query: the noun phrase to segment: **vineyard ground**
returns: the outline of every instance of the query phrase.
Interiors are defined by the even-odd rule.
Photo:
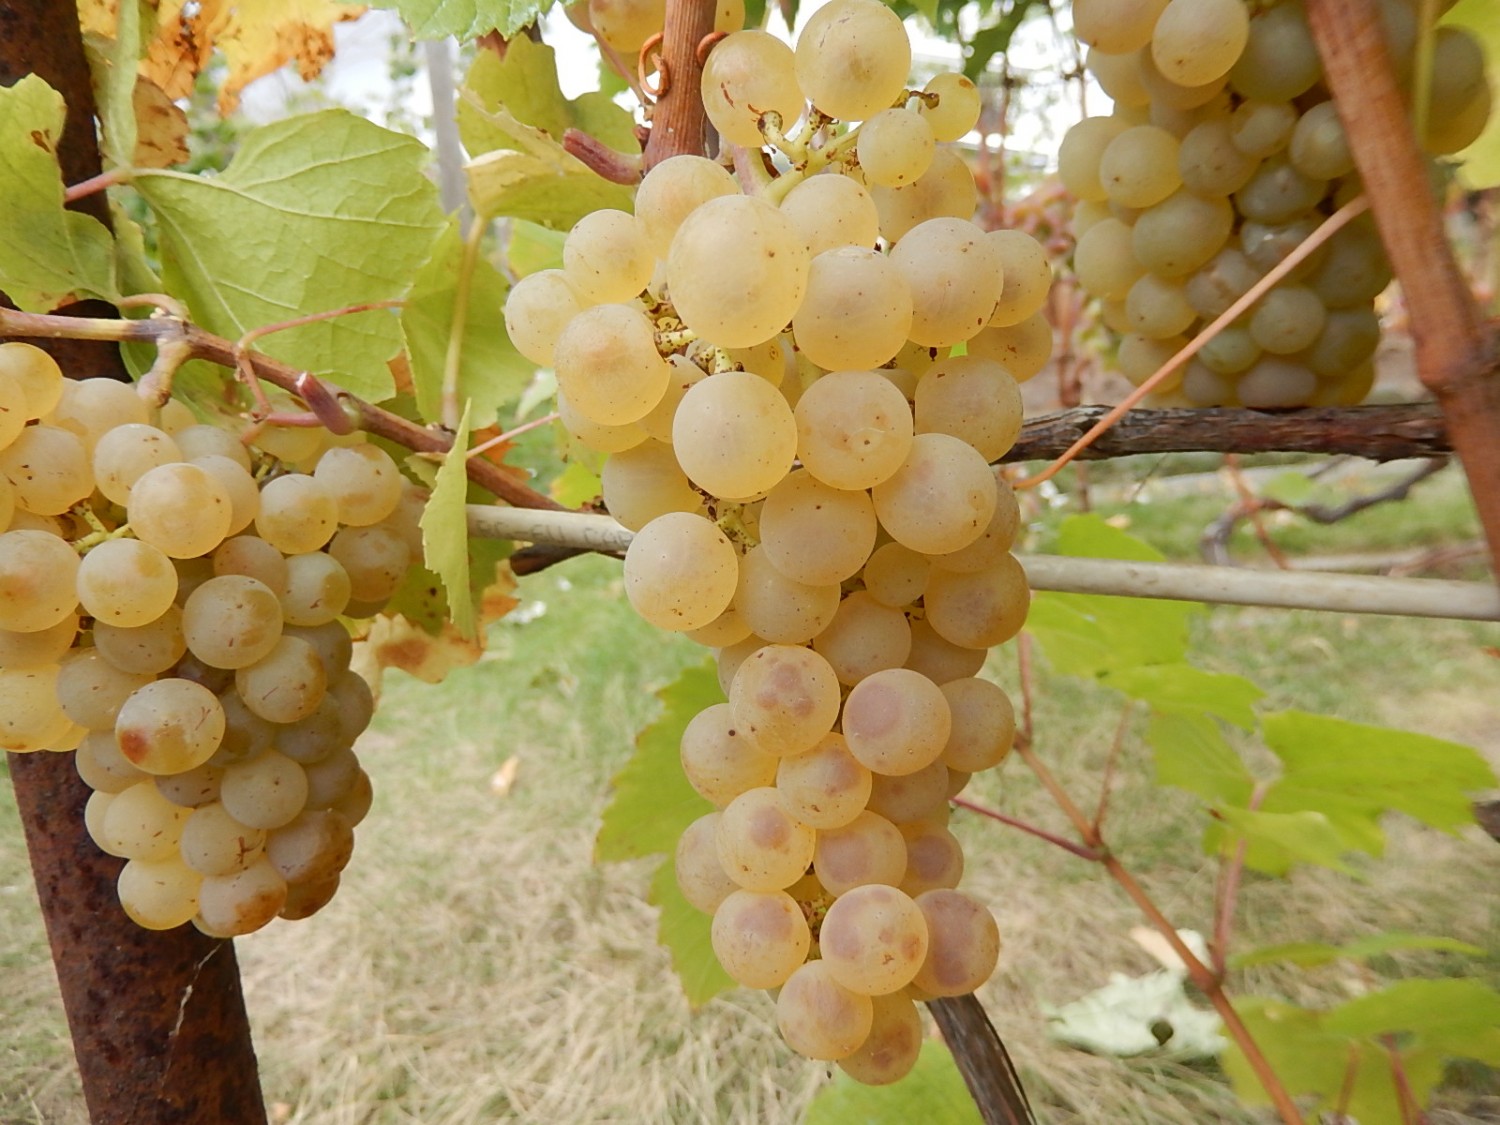
[[[435,689],[391,674],[384,709],[361,746],[379,793],[342,892],[315,921],[275,928],[241,943],[246,988],[274,1121],[328,1125],[471,1125],[480,1121],[794,1123],[826,1072],[781,1050],[764,996],[735,994],[690,1014],[654,937],[654,913],[641,899],[650,862],[595,869],[590,844],[607,785],[653,706],[650,692],[700,655],[689,643],[671,644],[635,620],[621,599],[617,564],[594,558],[527,579],[529,610],[497,626],[489,657]],[[1041,842],[966,814],[954,818],[971,860],[966,881],[1000,913],[1007,947],[986,999],[1044,1121],[1157,1125],[1256,1121],[1236,1106],[1211,1065],[1101,1059],[1048,1042],[1040,1003],[1062,1004],[1106,983],[1110,972],[1141,974],[1156,966],[1128,935],[1139,916],[1090,866]],[[1470,741],[1500,763],[1493,702],[1500,694],[1500,663],[1480,647],[1497,643],[1495,626],[1222,609],[1200,624],[1196,658],[1208,668],[1248,674],[1269,691],[1268,707],[1304,707]],[[1362,883],[1321,871],[1294,875],[1290,891],[1247,879],[1238,948],[1295,939],[1339,941],[1385,928],[1452,935],[1490,950],[1488,963],[1426,953],[1308,971],[1256,970],[1237,979],[1240,992],[1279,992],[1313,1004],[1407,973],[1485,973],[1499,983],[1500,932],[1486,841],[1474,830],[1456,840],[1393,822],[1387,859],[1361,863]],[[0,1125],[74,1125],[85,1118],[9,786],[0,793]],[[1126,744],[1109,817],[1116,849],[1180,925],[1205,926],[1214,873],[1199,851],[1192,799],[1151,785],[1148,751],[1133,736]],[[1329,530],[1275,529],[1287,550],[1327,553],[1466,540],[1478,534],[1460,482],[1452,471],[1423,484],[1417,503],[1373,509]],[[1102,691],[1041,670],[1037,745],[1081,802],[1091,803],[1119,710]],[[1201,527],[1230,501],[1227,489],[1130,507],[1131,528],[1177,556],[1191,557]],[[1061,832],[1061,817],[1017,762],[973,796]],[[1500,1121],[1500,1086],[1478,1072],[1459,1075],[1435,1123]],[[513,789],[499,796],[490,780],[512,754],[520,760]],[[1014,687],[1012,649],[994,656],[988,672]],[[1243,526],[1232,541],[1237,553],[1253,554],[1255,543]]]

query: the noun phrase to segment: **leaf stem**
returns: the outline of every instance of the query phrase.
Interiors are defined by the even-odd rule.
[[[462,410],[459,387],[462,370],[462,349],[472,291],[472,282],[488,222],[477,217],[472,220],[466,236],[455,289],[455,300],[445,354],[440,411],[444,426],[453,431],[458,427]]]
[[[64,202],[69,203],[103,191],[112,186],[128,182],[132,177],[134,169],[123,166],[112,168],[66,188],[64,194]]]
[[[1115,770],[1134,709],[1134,700],[1127,700],[1125,704],[1107,755],[1102,774],[1099,799],[1092,822],[1093,833],[1097,836],[1101,836],[1104,821],[1107,815]]]
[[[1216,888],[1216,904],[1213,936],[1210,942],[1210,953],[1214,972],[1221,981],[1226,977],[1228,969],[1228,955],[1233,922],[1237,904],[1237,896],[1248,847],[1248,840],[1242,836],[1235,848],[1233,857],[1222,865]],[[1269,790],[1264,782],[1256,784],[1247,805],[1248,811],[1258,810]]]
[[[1057,835],[1039,827],[1012,817],[964,797],[957,796],[951,799],[953,804],[1019,830],[1060,848],[1080,858],[1094,862],[1101,862],[1103,857],[1096,851]]]

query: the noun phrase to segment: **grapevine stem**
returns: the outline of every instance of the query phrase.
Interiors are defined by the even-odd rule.
[[[1214,929],[1210,947],[1210,954],[1214,971],[1221,981],[1228,972],[1228,954],[1233,922],[1237,904],[1237,896],[1249,842],[1243,836],[1236,845],[1233,857],[1223,866],[1217,888]],[[1257,784],[1246,807],[1251,811],[1258,810],[1267,792],[1265,784]]]
[[[1242,315],[1271,288],[1287,276],[1320,246],[1369,207],[1368,200],[1362,195],[1341,208],[1326,220],[1222,314],[1200,332],[1157,371],[1138,386],[1066,451],[1042,472],[1013,483],[1016,490],[1032,488],[1050,479],[1195,355],[1211,340]]]
[[[467,458],[474,458],[521,435],[556,421],[560,416],[559,412],[553,411],[502,433],[470,448],[466,454]]]
[[[1040,828],[963,797],[952,797],[953,804],[994,820],[1045,841],[1083,859],[1095,862],[1102,862],[1102,856],[1096,851]]]
[[[1092,822],[1093,831],[1097,835],[1101,834],[1104,821],[1107,815],[1115,770],[1134,709],[1134,700],[1127,700],[1123,708],[1114,737],[1111,742],[1102,773],[1099,799]]]
[[[79,199],[95,194],[115,185],[128,182],[133,174],[133,169],[128,167],[115,167],[66,188],[64,194],[64,203],[71,203]]]
[[[466,327],[474,274],[488,223],[476,216],[472,221],[466,236],[455,291],[454,305],[445,355],[442,386],[441,415],[444,425],[450,430],[456,430],[460,423],[462,408],[459,391],[462,363],[463,339]]]

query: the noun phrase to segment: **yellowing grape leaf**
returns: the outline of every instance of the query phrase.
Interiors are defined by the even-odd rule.
[[[172,293],[187,302],[196,324],[234,340],[253,328],[323,310],[402,297],[416,270],[427,260],[442,222],[436,187],[425,174],[428,151],[419,140],[382,128],[343,110],[328,110],[278,121],[248,133],[227,170],[211,178],[164,170],[139,171],[133,182],[158,219],[164,282]],[[299,327],[265,337],[256,345],[271,355],[369,400],[379,401],[393,394],[394,384],[387,362],[402,344],[396,313],[380,308]]]
[[[163,168],[186,161],[190,154],[187,140],[189,125],[186,113],[156,85],[142,76],[136,83],[132,96],[132,106],[137,130],[132,164],[139,168]]]
[[[508,39],[551,7],[553,0],[394,0],[381,6],[395,7],[411,29],[414,36],[420,39],[434,39],[452,36],[462,39],[472,39],[495,29]]]
[[[380,614],[372,620],[365,635],[356,646],[351,666],[368,681],[378,697],[384,669],[394,667],[428,683],[440,683],[451,671],[477,663],[484,646],[477,640],[464,638],[450,622],[436,634],[431,633],[401,615]]]
[[[476,256],[466,292],[466,310],[459,354],[458,387],[460,398],[471,403],[473,428],[481,429],[495,422],[501,407],[519,397],[536,368],[509,343],[500,313],[508,290],[504,278],[482,254]],[[463,266],[464,246],[454,217],[436,243],[433,254],[417,274],[400,317],[416,400],[422,418],[429,421],[440,419],[443,384]]]
[[[470,574],[466,509],[468,482],[466,467],[470,427],[470,411],[466,408],[451,447],[438,471],[431,495],[424,509],[420,522],[426,566],[440,577],[447,593],[452,622],[462,637],[469,639],[477,636],[476,613],[470,594]]]
[[[64,187],[56,155],[64,124],[65,109],[62,97],[37,76],[31,74],[9,88],[0,88],[0,199],[4,200],[4,218],[0,222],[0,288],[24,311],[45,312],[81,296],[95,296],[111,299],[118,297],[112,239],[107,229],[93,217],[64,208]]]
[[[100,147],[106,166],[131,166],[137,143],[136,107],[133,100],[136,91],[138,66],[143,46],[142,8],[141,3],[130,3],[120,8],[117,2],[80,6],[80,19],[100,126]]]
[[[156,34],[147,51],[142,72],[173,98],[184,97],[192,91],[194,79],[208,62],[216,46],[224,55],[229,71],[219,90],[218,107],[222,114],[236,109],[240,91],[250,82],[292,61],[304,81],[315,77],[334,53],[333,24],[362,16],[366,7],[323,0],[160,0]]]

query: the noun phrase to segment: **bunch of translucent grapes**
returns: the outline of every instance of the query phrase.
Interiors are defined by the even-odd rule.
[[[777,990],[778,1022],[789,1045],[872,1084],[897,1080],[913,1065],[922,1035],[917,1000],[970,993],[989,977],[998,959],[999,931],[989,909],[957,889],[964,855],[948,824],[951,797],[1010,751],[1014,716],[1004,691],[977,675],[990,649],[1021,629],[1030,597],[1023,571],[1010,553],[1020,519],[1012,491],[992,465],[1014,444],[1023,418],[1018,384],[1041,370],[1053,341],[1043,310],[1052,278],[1044,250],[1025,233],[978,228],[973,175],[948,146],[975,126],[979,92],[961,75],[941,74],[917,92],[906,88],[911,52],[901,20],[877,0],[834,0],[811,17],[793,48],[759,30],[722,39],[707,57],[702,93],[725,157],[672,156],[645,175],[631,213],[601,210],[582,219],[565,239],[562,267],[524,277],[510,293],[504,319],[519,351],[556,372],[561,422],[580,441],[609,455],[602,472],[603,501],[636,534],[623,565],[626,594],[644,619],[715,649],[727,702],[707,708],[686,727],[681,758],[690,783],[719,809],[686,829],[677,856],[677,879],[688,901],[713,916],[713,946],[721,963],[742,985]],[[765,146],[777,148],[790,170],[774,179]]]
[[[267,429],[250,448],[235,432],[199,422],[181,403],[169,403],[154,420],[132,386],[106,379],[66,380],[48,355],[25,343],[0,344],[0,600],[0,747],[15,752],[74,750],[78,774],[94,791],[85,808],[88,833],[104,852],[127,859],[117,886],[126,914],[145,928],[168,929],[190,922],[215,937],[248,933],[278,917],[305,918],[329,902],[352,853],[354,829],[370,808],[371,787],[351,746],[373,716],[372,693],[350,665],[353,639],[342,618],[370,617],[392,595],[420,547],[420,501],[383,449],[318,429]]]
[[[1086,66],[1115,103],[1112,115],[1087,118],[1068,131],[1058,155],[1061,180],[1077,199],[1075,268],[1082,286],[1101,300],[1103,322],[1120,336],[1118,368],[1137,385],[1244,294],[1335,210],[1362,191],[1358,174],[1300,2],[1247,3],[1243,0],[1074,0],[1075,32],[1090,47]],[[1337,233],[1214,339],[1156,397],[1166,405],[1267,407],[1355,404],[1370,391],[1381,328],[1373,303],[1392,278],[1374,223],[1367,214]],[[1489,117],[1491,96],[1479,43],[1462,28],[1436,28],[1423,147],[1433,156],[1458,152],[1478,137]],[[1419,17],[1414,2],[1382,0],[1376,5],[1399,77],[1411,93]]]

